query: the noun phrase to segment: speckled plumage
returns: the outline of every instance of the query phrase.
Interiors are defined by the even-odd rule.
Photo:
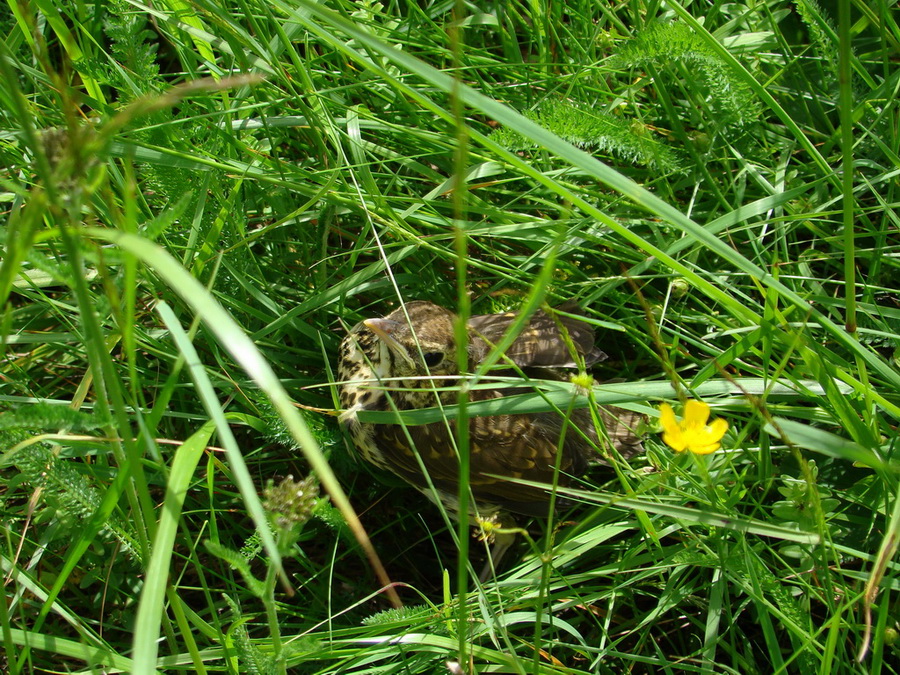
[[[398,424],[366,424],[356,418],[360,410],[390,410],[388,395],[399,410],[429,407],[456,402],[457,363],[453,313],[429,302],[415,301],[381,319],[367,319],[353,328],[340,346],[341,420],[363,458],[394,473],[432,497],[418,463],[421,459],[442,502],[450,509],[456,511],[458,462],[454,444],[454,421],[404,427]],[[470,486],[481,517],[503,510],[532,514],[546,513],[549,491],[517,484],[493,476],[504,476],[551,484],[564,420],[557,412],[544,413],[474,417],[469,420],[470,450]],[[559,377],[554,369],[573,367],[575,363],[558,326],[564,326],[576,350],[588,365],[606,357],[594,347],[592,327],[584,321],[536,312],[506,352],[507,357],[532,376],[549,380]],[[581,474],[592,460],[599,460],[598,448],[606,444],[606,438],[627,457],[642,449],[634,430],[639,415],[618,409],[598,411],[607,432],[598,436],[588,409],[574,410],[562,443],[559,482],[564,485],[567,476]],[[474,370],[515,320],[515,313],[474,316],[467,322],[468,371]],[[518,392],[507,389],[478,389],[470,391],[470,401],[487,400]]]

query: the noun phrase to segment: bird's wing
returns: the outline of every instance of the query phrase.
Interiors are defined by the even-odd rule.
[[[505,354],[519,367],[575,367],[576,365],[569,347],[561,336],[560,325],[564,327],[577,351],[589,365],[606,358],[605,354],[594,346],[594,333],[591,325],[579,319],[560,315],[552,316],[540,309],[529,320]],[[471,316],[467,324],[473,334],[472,357],[476,363],[486,356],[491,346],[499,342],[518,316],[513,312],[501,314]],[[567,303],[557,309],[564,312],[576,313],[581,310],[573,303]]]
[[[482,505],[496,505],[511,511],[535,515],[546,512],[547,490],[513,483],[503,477],[546,483],[552,482],[556,450],[556,444],[544,439],[528,440],[528,424],[521,424],[522,416],[504,418],[514,423],[498,425],[489,418],[474,418],[470,424],[470,477],[469,484],[476,501]],[[407,428],[435,489],[455,497],[458,490],[458,458],[449,434],[441,423]],[[410,450],[403,431],[393,425],[392,429],[381,435],[379,448],[388,455],[387,444],[396,451],[391,453],[392,469],[408,482],[421,488],[428,487],[414,455]],[[514,431],[523,435],[501,440],[498,435]],[[563,471],[571,471],[570,462],[564,462]],[[564,485],[566,477],[561,474],[559,482]],[[391,437],[398,443],[391,444]]]
[[[507,480],[511,478],[549,484],[553,482],[560,435],[563,427],[560,416],[548,413],[535,415],[506,415],[475,417],[469,420],[470,464],[469,483],[474,497],[480,504],[493,504],[512,511],[534,515],[546,513],[547,489],[521,485]],[[456,495],[458,488],[458,456],[454,440],[457,435],[454,421],[402,428],[398,425],[379,425],[377,442],[393,470],[411,484],[421,487],[427,486],[414,453],[409,449],[411,440],[436,489]],[[582,414],[571,421],[584,431],[571,427],[567,428],[559,464],[558,484],[566,484],[568,476],[582,474],[595,451],[593,445],[598,440],[587,411],[576,411]]]

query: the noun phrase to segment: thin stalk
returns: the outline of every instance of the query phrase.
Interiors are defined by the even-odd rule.
[[[262,599],[264,604],[271,638],[276,673],[280,675],[286,675],[286,665],[283,653],[283,644],[278,619],[275,594],[278,576],[278,566],[269,564],[265,581],[265,595]],[[280,538],[285,537],[282,532]]]
[[[851,60],[852,58],[850,0],[839,0],[839,98],[842,156],[842,191],[844,276],[845,298],[845,326],[848,333],[854,336],[857,332],[855,274],[855,201],[853,180],[854,176],[853,135],[853,102]]]
[[[461,372],[468,371],[467,324],[470,313],[470,304],[467,289],[467,271],[468,237],[465,227],[467,186],[466,181],[466,166],[468,155],[468,131],[464,114],[464,105],[459,92],[459,79],[455,77],[450,95],[455,134],[455,147],[453,160],[454,186],[452,194],[457,281],[458,310],[456,323],[454,327],[457,350],[456,359]],[[458,644],[459,662],[466,670],[468,662],[468,607],[467,602],[469,537],[468,533],[470,452],[469,425],[467,410],[469,398],[468,388],[464,380],[458,392],[459,415],[456,421],[457,447],[459,460],[458,501],[459,506],[457,583],[458,603]],[[448,29],[455,72],[461,67],[463,38],[462,19],[465,13],[465,6],[462,0],[456,0],[453,23]]]

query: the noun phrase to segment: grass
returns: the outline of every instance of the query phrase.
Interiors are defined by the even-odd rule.
[[[265,673],[898,673],[896,548],[900,529],[896,420],[900,417],[897,56],[900,27],[889,3],[646,3],[417,3],[284,0],[71,3],[43,0],[0,9],[0,182],[6,228],[0,229],[0,398],[2,565],[7,597],[0,607],[4,672]],[[355,462],[335,422],[336,351],[347,326],[388,312],[402,296],[478,314],[577,299],[611,358],[594,368],[593,401],[647,412],[646,454],[593,472],[566,490],[567,507],[543,522],[518,523],[526,533],[489,582],[475,580],[486,547],[397,479]],[[654,431],[658,403],[702,399],[730,423],[723,449],[706,456],[673,453]],[[572,391],[547,383],[543,390],[497,403],[490,410],[569,408]],[[474,404],[404,415],[407,425],[489,412]]]

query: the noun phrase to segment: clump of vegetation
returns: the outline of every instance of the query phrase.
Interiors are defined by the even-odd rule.
[[[7,599],[0,607],[3,672],[518,672],[797,672],[896,673],[897,423],[900,414],[896,102],[892,64],[900,31],[895,14],[858,10],[836,17],[812,1],[789,6],[734,3],[674,10],[637,3],[523,3],[456,12],[454,5],[302,0],[187,3],[69,3],[47,0],[0,11],[0,179],[5,227],[0,228],[0,514]],[[492,403],[498,413],[582,404],[623,406],[645,415],[644,454],[626,460],[610,455],[558,495],[559,511],[517,525],[518,539],[494,573],[478,580],[488,547],[401,480],[358,462],[341,436],[335,365],[346,328],[394,309],[402,296],[480,314],[577,300],[608,358],[583,374],[511,383],[520,395]],[[404,411],[404,425],[457,414],[447,410]]]

